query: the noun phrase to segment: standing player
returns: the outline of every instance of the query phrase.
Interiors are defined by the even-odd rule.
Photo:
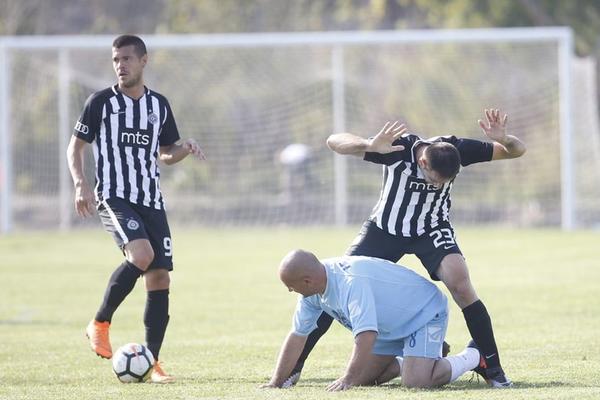
[[[481,356],[476,348],[469,346],[459,355],[441,358],[442,345],[446,332],[448,317],[447,299],[436,286],[411,270],[382,259],[350,256],[319,261],[313,253],[297,250],[290,253],[282,260],[279,271],[280,278],[289,291],[300,293],[293,321],[293,328],[282,346],[276,367],[270,382],[262,387],[286,387],[286,381],[301,353],[309,333],[314,329],[321,314],[325,313],[338,321],[353,333],[355,343],[351,358],[343,376],[326,387],[330,391],[346,390],[354,386],[381,384],[401,375],[403,384],[409,387],[427,388],[440,386],[455,380],[464,373],[477,367]]]
[[[501,366],[490,317],[483,303],[478,297],[470,280],[467,265],[455,239],[454,231],[449,219],[451,187],[461,167],[480,162],[516,158],[524,154],[526,150],[525,145],[517,138],[506,133],[507,114],[501,117],[498,109],[485,111],[486,121],[478,121],[485,135],[494,142],[486,142],[449,136],[443,136],[425,140],[413,134],[405,134],[407,130],[404,124],[387,123],[375,137],[367,139],[347,133],[332,134],[327,141],[329,148],[339,154],[361,156],[364,160],[383,165],[384,180],[380,198],[358,236],[347,251],[347,255],[360,255],[381,258],[396,262],[405,254],[415,254],[421,261],[433,280],[441,280],[449,290],[454,300],[461,309],[471,336],[482,353],[481,368],[476,369],[492,387],[509,387],[513,384],[506,376]],[[329,327],[332,321],[331,317],[323,313],[314,331],[310,334],[303,352],[289,379],[292,385],[298,380],[305,360],[316,343]]]
[[[85,330],[93,351],[102,358],[112,358],[112,350],[109,338],[109,328],[113,314],[132,289],[140,276],[144,277],[147,295],[144,319],[146,342],[156,361],[151,378],[154,383],[166,383],[174,381],[173,377],[165,373],[158,360],[169,318],[169,273],[172,269],[172,242],[159,183],[160,172],[157,164],[159,160],[169,165],[179,162],[190,154],[204,160],[204,155],[194,139],[188,139],[178,144],[180,138],[173,114],[166,98],[144,86],[143,71],[148,59],[145,43],[138,36],[122,35],[115,39],[112,46],[112,60],[118,83],[89,97],[78,121],[67,151],[69,166],[75,188],[75,209],[81,217],[91,216],[95,205],[103,225],[124,253],[125,259],[111,275],[100,308]],[[87,143],[92,143],[96,167],[95,197],[84,175],[84,150]]]

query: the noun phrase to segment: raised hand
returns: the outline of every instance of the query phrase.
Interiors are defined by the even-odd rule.
[[[505,141],[507,134],[506,135],[507,127],[507,121],[508,115],[504,114],[501,118],[499,109],[485,109],[486,121],[478,120],[480,126],[488,138],[494,141],[501,143]]]
[[[393,145],[393,142],[401,137],[408,129],[402,122],[402,124],[397,121],[392,123],[388,121],[376,136],[369,140],[368,151],[384,154],[403,150],[405,146],[399,145]]]

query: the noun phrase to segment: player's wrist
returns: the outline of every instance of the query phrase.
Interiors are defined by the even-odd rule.
[[[370,138],[368,139],[362,139],[363,150],[366,152],[377,152],[377,147],[374,138]]]

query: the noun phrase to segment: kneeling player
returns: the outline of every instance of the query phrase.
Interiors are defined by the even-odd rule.
[[[445,337],[448,316],[447,299],[435,285],[410,270],[387,261],[375,258],[350,256],[319,261],[314,254],[301,250],[296,250],[287,255],[282,261],[279,270],[280,278],[289,290],[300,294],[293,321],[293,327],[282,346],[273,376],[263,387],[286,387],[290,385],[288,379],[302,351],[308,334],[316,327],[316,321],[324,311],[354,333],[355,341],[353,352],[344,375],[329,385],[326,390],[333,391],[344,390],[353,386],[381,384],[401,375],[403,384],[409,387],[427,388],[440,386],[455,380],[464,373],[478,367],[480,363],[480,352],[474,347],[468,347],[458,355],[441,358],[442,344]]]

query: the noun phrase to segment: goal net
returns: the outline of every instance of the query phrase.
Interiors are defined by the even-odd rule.
[[[175,166],[161,166],[161,182],[171,223],[196,225],[358,224],[367,217],[379,196],[382,167],[351,157],[337,157],[324,145],[328,135],[339,130],[366,136],[374,136],[387,120],[405,121],[411,131],[425,137],[450,134],[486,140],[477,123],[485,108],[496,107],[509,114],[509,130],[527,143],[527,155],[515,160],[472,165],[462,170],[453,188],[452,217],[455,223],[531,226],[589,226],[600,222],[599,136],[595,104],[596,92],[589,93],[593,73],[584,74],[588,78],[571,79],[570,32],[564,28],[543,29],[401,32],[225,35],[207,36],[144,36],[150,52],[145,74],[146,85],[169,98],[182,137],[196,137],[208,159],[205,163],[187,160]],[[79,221],[72,209],[72,185],[66,167],[66,146],[83,103],[91,93],[114,84],[110,49],[113,37],[0,38],[3,77],[0,86],[2,158],[0,162],[2,226],[7,229],[67,227],[93,223]],[[93,163],[90,151],[87,168],[93,183]]]

